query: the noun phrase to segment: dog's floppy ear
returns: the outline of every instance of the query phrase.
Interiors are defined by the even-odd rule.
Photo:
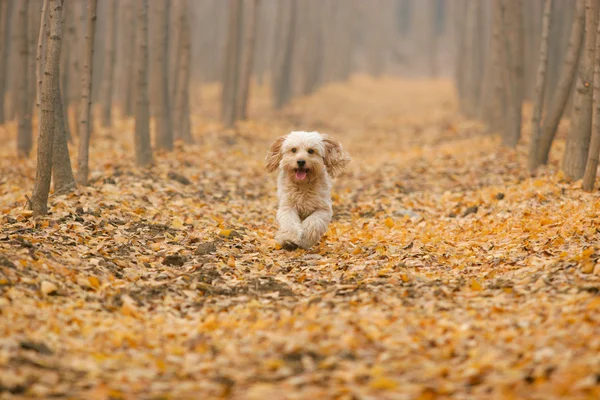
[[[351,160],[350,155],[342,149],[342,144],[327,135],[322,135],[325,148],[324,163],[329,174],[334,177],[343,172]]]
[[[285,136],[283,136],[274,141],[271,145],[266,157],[266,168],[268,172],[272,172],[276,170],[279,166],[281,159],[282,159],[281,148],[285,139]]]

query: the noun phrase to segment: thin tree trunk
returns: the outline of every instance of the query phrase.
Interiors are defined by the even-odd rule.
[[[582,178],[584,173],[588,154],[592,123],[594,61],[595,55],[596,27],[598,23],[598,12],[600,4],[600,0],[586,0],[585,33],[585,46],[579,65],[577,84],[573,100],[573,109],[571,119],[570,131],[566,143],[562,168],[567,178],[575,180]]]
[[[322,26],[320,12],[320,4],[313,2],[310,3],[309,12],[309,22],[307,52],[307,56],[305,60],[305,77],[303,83],[302,94],[307,95],[313,92],[316,88],[320,80],[320,75],[323,58],[323,41]]]
[[[89,0],[88,4],[86,40],[85,51],[81,73],[81,84],[80,117],[78,165],[77,176],[77,183],[84,185],[88,185],[89,167],[89,146],[91,131],[91,113],[92,91],[93,62],[94,48],[95,32],[97,16],[97,0]]]
[[[533,172],[537,167],[537,155],[541,133],[541,127],[540,123],[543,109],[543,105],[545,94],[548,60],[550,25],[552,17],[553,0],[545,0],[539,56],[538,66],[534,93],[535,93],[531,127],[531,138],[528,161],[529,172]]]
[[[594,185],[597,171],[600,151],[600,22],[597,27],[595,57],[594,67],[593,94],[593,114],[592,129],[590,145],[582,186],[584,190],[590,192],[594,189]]]
[[[59,74],[60,51],[62,34],[62,8],[64,0],[50,0],[50,34],[48,38],[46,58],[42,88],[42,96],[40,125],[42,125],[38,139],[36,178],[31,200],[34,215],[46,215],[48,210],[47,205],[51,179],[54,137],[57,99],[55,90],[58,86]]]
[[[69,91],[70,81],[70,74],[69,74],[71,54],[71,46],[61,46],[60,77],[60,87],[61,101],[63,113],[62,117],[67,141],[71,142],[72,140],[70,129],[69,118],[68,113],[70,101]],[[71,22],[73,18],[75,4],[71,4],[65,7],[63,27],[64,31],[63,37],[65,42],[69,42],[72,46],[76,42],[71,34]]]
[[[29,51],[28,28],[28,18],[29,0],[22,0],[18,2],[17,19],[15,26],[16,35],[16,46],[18,50],[19,58],[16,68],[18,81],[16,89],[16,112],[18,124],[17,143],[17,150],[19,157],[28,157],[32,149],[33,141],[31,127],[31,110],[29,107],[28,90],[28,86],[34,83],[29,83],[29,70],[28,66],[29,60]]]
[[[104,61],[103,76],[101,90],[101,125],[104,127],[112,127],[112,106],[114,82],[114,75],[116,55],[116,35],[117,25],[116,21],[117,15],[117,0],[111,0],[107,6],[108,11],[107,23],[105,29],[105,42]]]
[[[180,3],[179,16],[179,32],[178,43],[179,47],[178,54],[179,60],[178,64],[179,66],[177,84],[175,95],[175,109],[176,114],[174,122],[174,126],[175,138],[182,140],[187,143],[192,143],[192,139],[190,127],[189,87],[191,47],[190,38],[190,31],[188,13],[188,3],[184,1]]]
[[[237,118],[236,114],[238,89],[240,77],[239,70],[239,66],[241,59],[241,49],[242,45],[241,41],[243,21],[243,4],[242,0],[230,0],[229,5],[229,24],[227,37],[227,41],[225,65],[225,75],[223,80],[222,93],[222,116],[224,125],[230,128],[234,124]]]
[[[45,63],[44,54],[45,43],[47,20],[48,0],[44,0],[43,3],[41,13],[40,26],[38,36],[36,55],[36,107],[38,118],[38,137],[40,133],[41,127],[39,119],[41,115],[41,101],[44,64]]]
[[[576,74],[578,59],[582,47],[585,18],[585,0],[577,0],[576,9],[570,35],[568,49],[564,61],[553,102],[550,106],[548,111],[544,119],[538,154],[537,166],[547,163],[550,150],[571,91]]]
[[[522,106],[524,94],[524,64],[523,66],[524,57],[523,40],[524,42],[523,27],[523,5],[521,0],[507,0],[504,12],[503,34],[505,46],[505,56],[506,68],[508,72],[509,82],[507,89],[508,93],[509,102],[507,124],[503,137],[503,145],[513,148],[516,146],[521,137],[522,117]]]
[[[173,139],[171,127],[171,117],[169,100],[168,79],[168,58],[169,22],[170,0],[155,0],[156,21],[153,57],[152,84],[152,104],[154,109],[153,113],[156,120],[156,148],[170,151],[173,149]]]
[[[125,40],[127,41],[126,46],[127,51],[126,54],[132,55],[131,57],[125,56],[126,63],[125,72],[127,79],[124,84],[125,88],[124,113],[125,116],[133,116],[135,93],[135,72],[136,74],[135,55],[137,38],[136,13],[135,1],[129,1],[131,2],[127,5],[128,19],[130,25],[129,30],[129,34]]]
[[[55,194],[63,194],[72,190],[75,186],[75,179],[73,175],[67,141],[67,136],[66,129],[60,84],[60,79],[56,79],[54,90],[55,92],[55,127],[53,145],[52,172],[52,178],[54,182],[54,190]]]
[[[7,88],[6,84],[8,72],[8,64],[9,54],[8,52],[10,40],[10,18],[12,10],[12,1],[4,0],[0,6],[2,15],[0,21],[0,98],[0,124],[4,124],[6,120],[4,109],[4,102]]]
[[[250,0],[246,3],[248,6],[248,14],[247,21],[249,21],[249,25],[246,30],[246,41],[243,47],[244,51],[241,72],[241,80],[239,89],[239,93],[236,106],[238,109],[237,113],[238,119],[243,120],[247,119],[247,110],[250,88],[252,72],[252,68],[254,64],[254,56],[260,4],[260,0]]]
[[[148,166],[152,161],[152,150],[150,142],[150,123],[148,89],[148,0],[138,0],[138,20],[137,45],[138,49],[137,56],[137,78],[136,99],[135,122],[135,139],[136,161],[139,166]]]

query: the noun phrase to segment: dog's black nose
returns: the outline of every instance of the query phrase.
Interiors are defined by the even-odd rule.
[[[306,161],[304,160],[298,160],[297,163],[299,167],[304,167],[306,163]]]

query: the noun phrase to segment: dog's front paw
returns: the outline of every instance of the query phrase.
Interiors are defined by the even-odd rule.
[[[276,234],[275,239],[285,250],[292,251],[298,248],[301,241],[302,236],[302,232],[295,231],[286,229],[282,229]]]

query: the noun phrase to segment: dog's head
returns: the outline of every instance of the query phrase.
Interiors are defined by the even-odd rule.
[[[268,172],[273,172],[279,168],[286,172],[292,180],[300,182],[309,181],[326,173],[333,177],[342,172],[350,161],[350,156],[343,149],[340,143],[328,136],[315,132],[296,131],[279,138],[272,143],[266,158]]]

